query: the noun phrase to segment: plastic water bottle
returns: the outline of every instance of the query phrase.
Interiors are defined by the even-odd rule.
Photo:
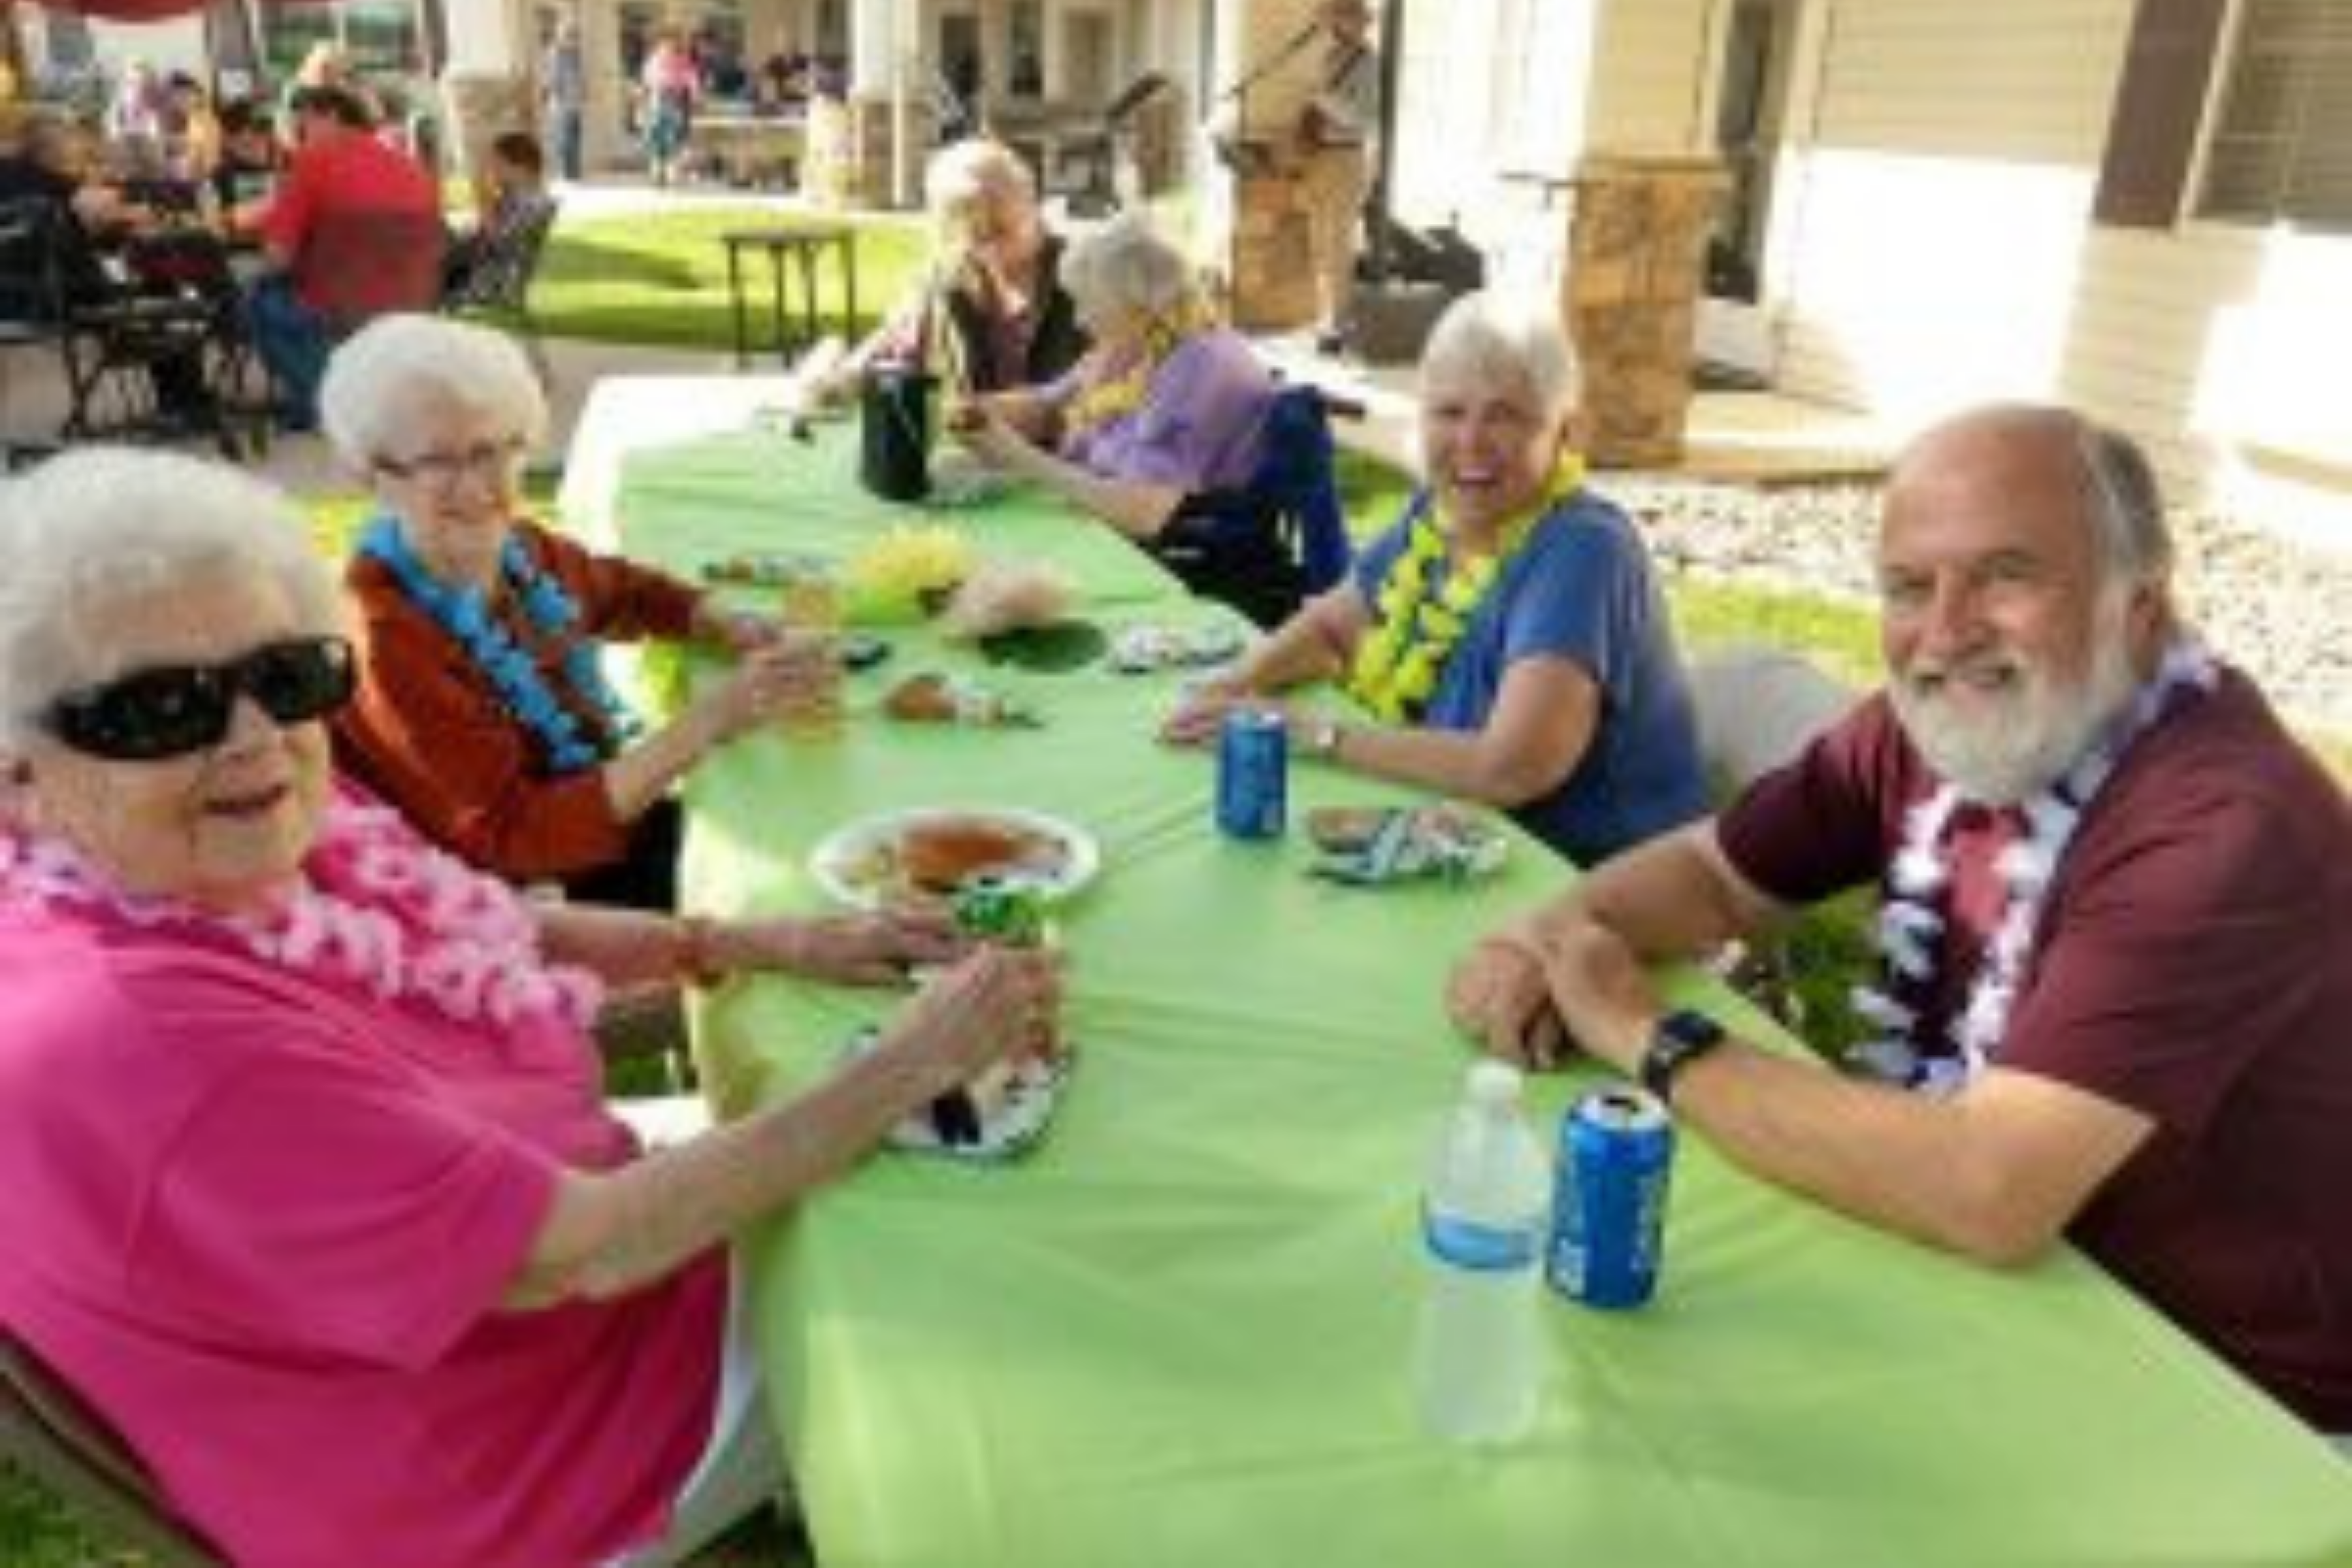
[[[1461,1444],[1501,1445],[1523,1436],[1536,1418],[1542,1393],[1544,1350],[1538,1316],[1542,1251],[1551,1181],[1544,1149],[1521,1115],[1521,1074],[1505,1063],[1484,1060],[1472,1068],[1434,1155],[1424,1195],[1423,1226],[1428,1279],[1413,1370],[1423,1423],[1435,1435]]]

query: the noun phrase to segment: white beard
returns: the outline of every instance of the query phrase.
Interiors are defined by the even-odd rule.
[[[2080,683],[2060,684],[2045,671],[2004,655],[1937,670],[1907,669],[1889,682],[1889,699],[1908,738],[1937,773],[1968,799],[1994,808],[2019,805],[2060,780],[2126,707],[2138,684],[2126,650],[2126,619],[2129,595],[2118,592],[2101,605],[2094,633],[2091,668]],[[1974,692],[1965,708],[1945,690],[1953,678],[1982,664],[2007,676],[2011,683],[1998,693]]]

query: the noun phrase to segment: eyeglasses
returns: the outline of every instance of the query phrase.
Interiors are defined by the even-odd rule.
[[[47,727],[64,744],[85,754],[110,761],[149,762],[178,757],[215,747],[227,735],[238,699],[248,695],[278,726],[289,726],[319,719],[341,708],[351,697],[356,681],[353,648],[343,637],[293,638],[267,644],[238,658],[212,666],[166,666],[137,670],[105,683],[57,698],[47,714]]]
[[[411,480],[442,492],[453,491],[467,476],[474,476],[502,484],[510,479],[527,447],[520,437],[508,437],[494,442],[479,443],[461,452],[425,454],[408,459],[375,458],[375,468],[396,479]]]

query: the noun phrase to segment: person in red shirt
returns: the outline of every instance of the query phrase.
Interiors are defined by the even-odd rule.
[[[1879,550],[1887,689],[1716,819],[1610,863],[1550,908],[1485,939],[1455,968],[1448,1001],[1457,1023],[1496,1054],[1548,1067],[1573,1042],[1672,1099],[1680,1119],[1752,1172],[1871,1223],[1996,1265],[2024,1265],[2064,1236],[2316,1427],[2352,1434],[2352,814],[2340,789],[2286,733],[2252,684],[2201,649],[2169,598],[2170,543],[2147,463],[2128,440],[2063,410],[1998,406],[1931,430],[1900,459],[1887,493]],[[1884,985],[1857,998],[1878,1037],[1852,1053],[1843,1077],[1729,1038],[1710,1019],[1666,1010],[1643,966],[1758,931],[1779,911],[1878,879]]]
[[[340,763],[451,854],[515,882],[559,881],[573,898],[658,910],[673,906],[679,831],[668,788],[714,747],[771,721],[804,715],[835,695],[831,647],[770,616],[730,608],[696,587],[623,559],[597,556],[520,516],[518,486],[523,456],[545,430],[545,403],[523,354],[502,333],[438,317],[399,314],[371,324],[336,353],[320,395],[325,430],[347,465],[369,476],[383,509],[363,531],[345,580],[363,629],[359,692],[334,726]],[[671,721],[643,732],[597,668],[601,643],[655,639],[707,643],[739,655],[736,667]]]
[[[299,89],[290,100],[299,147],[259,221],[259,233],[272,270],[256,284],[248,302],[255,348],[277,384],[281,417],[290,428],[308,428],[315,424],[318,386],[334,342],[369,319],[393,310],[431,309],[438,299],[446,237],[435,179],[414,157],[374,136],[368,107],[349,90],[335,86]]]

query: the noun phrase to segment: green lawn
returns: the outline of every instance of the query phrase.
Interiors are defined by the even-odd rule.
[[[791,221],[753,208],[713,208],[561,223],[551,237],[531,295],[533,313],[545,335],[654,346],[724,350],[734,341],[724,252],[718,237],[729,229],[786,226]],[[856,218],[858,283],[855,335],[860,335],[911,289],[928,250],[920,219],[895,217]],[[746,253],[746,289],[753,308],[755,327],[765,320],[768,280],[766,259]],[[835,317],[843,303],[837,267],[828,260],[819,268],[820,313]]]

